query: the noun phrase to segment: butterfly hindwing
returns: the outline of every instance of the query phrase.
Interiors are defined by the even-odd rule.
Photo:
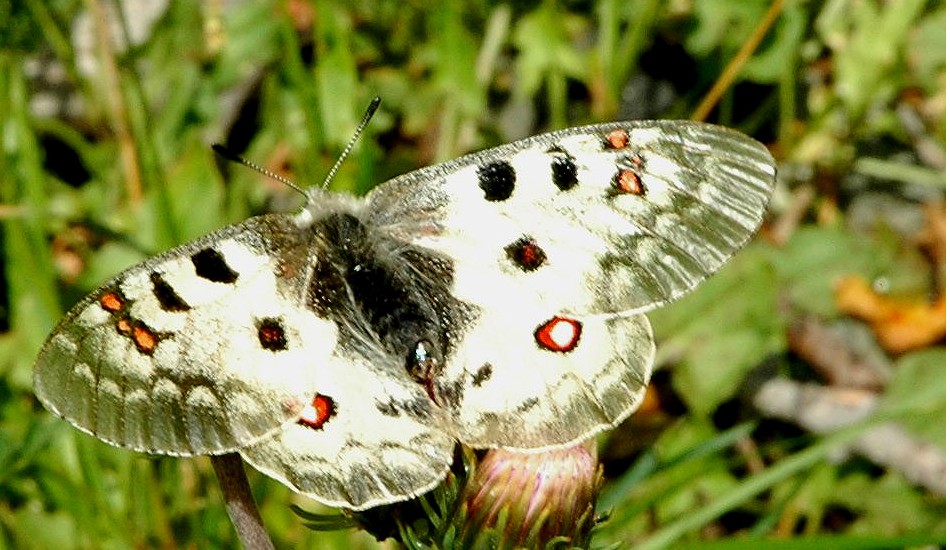
[[[477,448],[500,447],[532,450],[561,447],[587,439],[626,418],[642,400],[650,375],[654,354],[651,326],[644,315],[569,317],[551,311],[540,324],[535,319],[538,309],[514,310],[489,315],[468,334],[459,350],[447,367],[443,394],[459,396],[451,408],[454,414],[452,425],[459,440]],[[510,335],[503,346],[497,343],[498,332]],[[531,329],[527,338],[519,337],[527,324]]]
[[[307,270],[293,259],[307,260],[309,243],[288,215],[269,215],[251,219],[165,253],[124,271],[77,305],[55,329],[41,351],[34,373],[35,392],[46,406],[81,429],[115,445],[147,452],[180,455],[218,453],[233,450],[257,439],[298,416],[308,397],[321,357],[329,357],[336,343],[336,326],[298,307]]]
[[[442,480],[452,461],[454,439],[446,432],[438,410],[417,385],[406,377],[403,369],[359,368],[366,360],[365,355],[349,353],[335,356],[320,366],[321,377],[311,404],[301,415],[300,419],[241,451],[242,456],[255,468],[279,480],[293,489],[327,505],[361,509],[402,500],[426,492]]]

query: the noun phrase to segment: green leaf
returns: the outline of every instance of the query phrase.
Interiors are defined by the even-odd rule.
[[[750,0],[739,2],[728,0],[705,0],[695,3],[696,31],[690,34],[685,43],[688,50],[698,56],[709,56],[718,48],[727,48],[734,52],[740,47],[744,39],[749,36],[761,19],[770,2],[769,0]]]
[[[945,509],[940,503],[923,501],[916,489],[900,475],[895,473],[887,473],[879,479],[874,479],[864,473],[856,473],[848,476],[839,482],[835,496],[835,502],[852,510],[858,517],[853,525],[849,528],[849,532],[860,535],[889,535],[893,536],[917,533],[925,530],[931,532],[943,532],[945,522]]]
[[[574,42],[576,30],[584,23],[581,19],[559,10],[555,2],[545,2],[536,9],[522,18],[516,25],[513,40],[522,55],[518,59],[517,69],[518,77],[517,93],[524,97],[532,95],[539,90],[547,75],[552,74],[564,77],[583,79],[586,72],[586,57]]]
[[[836,0],[825,5],[816,22],[816,28],[824,41],[836,54],[833,58],[835,70],[835,91],[853,118],[861,117],[872,103],[885,104],[890,103],[901,88],[902,53],[906,51],[907,39],[911,26],[918,20],[927,0],[907,0],[893,3],[859,2]]]
[[[893,239],[874,239],[846,230],[842,227],[823,227],[807,226],[796,232],[782,250],[776,250],[773,262],[778,276],[785,286],[783,293],[797,310],[830,318],[837,314],[834,298],[835,284],[843,275],[859,275],[868,280],[875,280],[900,264],[894,260],[899,244]]]
[[[316,45],[316,63],[315,72],[320,104],[320,115],[322,123],[321,133],[325,141],[340,147],[346,143],[358,123],[358,110],[356,103],[361,97],[358,91],[356,69],[356,61],[353,56],[353,46],[350,40],[352,33],[349,14],[344,5],[333,2],[320,1],[316,8],[319,13],[314,31],[314,38]]]
[[[672,380],[678,393],[696,414],[706,415],[737,392],[746,374],[768,356],[783,348],[783,324],[776,310],[778,286],[767,249],[758,245],[748,247],[715,275],[703,283],[691,294],[673,304],[651,313],[659,343],[658,364],[673,358],[677,361]]]
[[[944,447],[946,442],[946,348],[934,348],[906,355],[900,358],[896,364],[893,377],[884,393],[880,408],[881,414],[900,413],[904,425],[937,446]]]
[[[795,3],[788,3],[781,16],[777,21],[772,32],[774,39],[766,41],[744,65],[742,71],[742,76],[757,83],[778,83],[787,77],[787,72],[798,61],[801,45],[807,33],[807,16],[801,4]],[[739,36],[747,37],[747,33]]]
[[[178,234],[184,243],[220,228],[228,222],[234,223],[242,220],[227,220],[224,216],[224,185],[220,173],[214,163],[212,151],[198,140],[193,140],[193,146],[187,149],[167,171],[168,175],[167,190],[170,198],[171,208]],[[201,215],[196,215],[195,205],[201,205]]]

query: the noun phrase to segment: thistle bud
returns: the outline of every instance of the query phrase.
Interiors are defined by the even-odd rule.
[[[592,445],[584,444],[567,449],[536,453],[520,453],[499,449],[488,451],[479,463],[466,486],[463,501],[454,522],[458,530],[457,547],[534,548],[542,548],[554,541],[568,543],[573,547],[588,547],[594,520],[595,497],[601,481],[601,470]]]

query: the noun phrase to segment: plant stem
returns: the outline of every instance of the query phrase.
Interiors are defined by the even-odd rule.
[[[232,453],[210,457],[223,494],[225,499],[228,512],[244,548],[248,550],[273,550],[274,546],[264,527],[258,510],[253,499],[240,455]]]

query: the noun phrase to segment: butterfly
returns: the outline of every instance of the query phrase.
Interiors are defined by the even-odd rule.
[[[636,121],[592,125],[543,134],[405,174],[382,184],[362,198],[312,188],[299,212],[256,216],[153,257],[115,276],[76,305],[52,332],[39,354],[34,373],[35,393],[47,409],[107,443],[141,452],[183,456],[237,452],[253,467],[319,502],[357,510],[411,498],[430,490],[445,477],[457,441],[476,448],[551,449],[569,446],[617,425],[641,403],[650,376],[655,348],[646,312],[678,298],[721,267],[760,226],[775,182],[775,162],[764,146],[739,132],[707,124],[681,121]]]

